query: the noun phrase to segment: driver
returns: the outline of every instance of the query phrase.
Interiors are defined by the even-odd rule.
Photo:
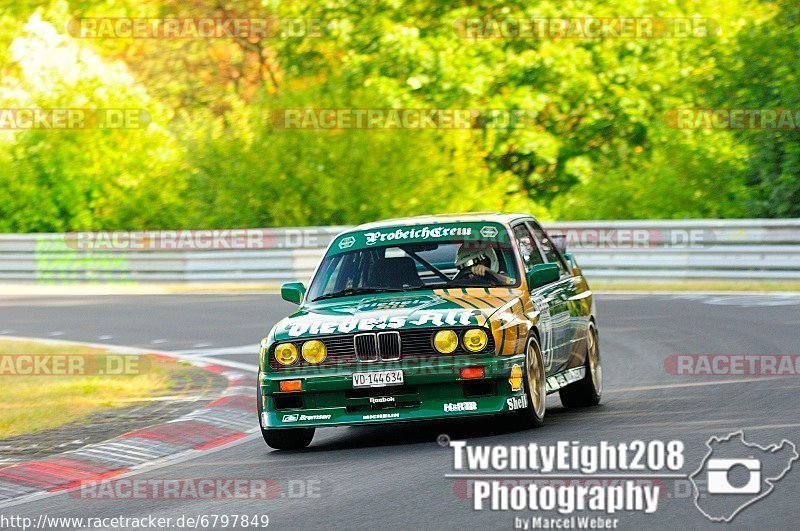
[[[509,285],[514,283],[513,279],[503,272],[499,271],[499,262],[496,251],[491,247],[477,243],[463,243],[457,252],[455,262],[458,272],[453,280],[466,279],[474,279],[478,278],[488,280],[493,280],[502,285]]]

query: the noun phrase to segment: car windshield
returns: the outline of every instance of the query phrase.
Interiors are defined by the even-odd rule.
[[[324,258],[309,288],[307,300],[311,301],[342,296],[373,293],[446,288],[485,287],[509,287],[519,285],[513,250],[508,242],[456,239],[431,243],[412,243],[378,246],[329,255]]]

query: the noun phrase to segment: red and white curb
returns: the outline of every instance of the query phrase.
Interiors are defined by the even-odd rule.
[[[219,398],[201,408],[173,420],[133,431],[102,442],[35,460],[16,463],[0,468],[0,508],[77,488],[84,482],[93,481],[130,474],[145,468],[151,468],[186,460],[213,449],[221,449],[246,440],[258,430],[254,389],[256,366],[228,360],[220,360],[146,349],[69,341],[3,336],[3,339],[53,344],[77,345],[102,349],[116,354],[149,355],[167,359],[185,361],[203,369],[227,377],[228,385]]]

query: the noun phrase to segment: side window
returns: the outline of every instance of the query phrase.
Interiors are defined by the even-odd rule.
[[[512,228],[516,242],[523,260],[526,272],[530,270],[534,265],[544,263],[542,256],[530,231],[524,224],[520,223]]]
[[[558,265],[561,275],[563,275],[569,270],[564,259],[559,252],[554,246],[545,232],[537,223],[528,220],[527,225],[532,231],[542,250],[548,263],[554,263]]]

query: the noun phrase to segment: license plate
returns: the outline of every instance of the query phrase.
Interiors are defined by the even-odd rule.
[[[360,372],[352,374],[353,388],[374,387],[381,387],[397,385],[402,385],[404,382],[403,370],[390,370],[386,371]]]

